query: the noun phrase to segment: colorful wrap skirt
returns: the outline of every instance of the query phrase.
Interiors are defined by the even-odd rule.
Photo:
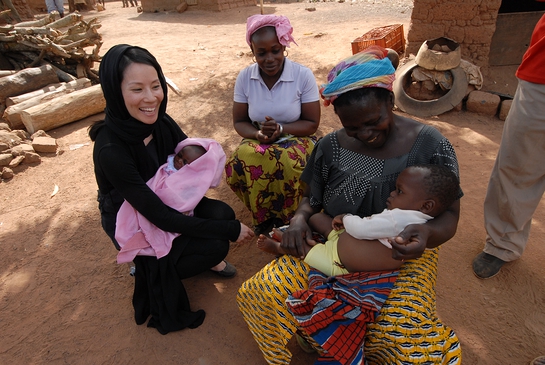
[[[436,313],[435,288],[437,270],[438,248],[426,251],[419,259],[407,261],[400,269],[398,277],[389,295],[374,322],[368,324],[364,347],[365,363],[370,365],[395,364],[461,364],[461,348],[456,334],[439,320]],[[289,365],[292,356],[286,346],[289,341],[298,328],[298,323],[289,312],[285,302],[289,294],[308,288],[309,267],[304,261],[288,255],[284,255],[267,264],[263,269],[245,282],[238,291],[237,302],[244,318],[266,361],[271,365]]]
[[[267,145],[258,143],[256,139],[244,139],[226,163],[226,181],[230,187],[251,212],[254,226],[277,217],[285,223],[290,221],[302,197],[303,192],[299,178],[314,147],[316,136],[309,137],[291,137],[281,142]]]
[[[321,349],[320,356],[315,364],[342,365],[358,365],[364,363],[364,343],[367,324],[374,321],[384,303],[387,299],[396,280],[399,271],[361,272],[351,273],[330,277],[311,267],[309,275],[309,289],[297,291],[291,294],[286,301],[288,308],[299,324],[299,328],[314,339]]]

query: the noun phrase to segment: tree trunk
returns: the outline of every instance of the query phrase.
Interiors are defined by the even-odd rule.
[[[14,74],[0,78],[0,103],[4,103],[5,99],[10,96],[18,95],[32,91],[53,83],[58,83],[59,79],[55,71],[51,65],[43,65],[45,66],[24,69]]]
[[[94,86],[73,92],[69,94],[60,96],[44,103],[32,107],[21,112],[21,117],[27,131],[32,134],[39,130],[47,131],[70,123],[95,114],[102,112],[106,105],[100,84]]]
[[[80,78],[73,81],[68,82],[64,82],[53,84],[48,85],[41,89],[35,90],[31,92],[16,96],[6,98],[6,106],[11,106],[23,102],[27,100],[35,97],[58,89],[62,87],[69,89],[77,90],[91,86],[91,81],[86,78]]]
[[[25,129],[21,116],[22,111],[56,98],[60,97],[62,95],[68,94],[77,90],[90,86],[90,81],[87,79],[81,79],[89,81],[85,85],[85,83],[74,84],[70,86],[67,84],[63,84],[57,88],[14,105],[10,106],[4,111],[3,118],[8,121],[11,129]]]

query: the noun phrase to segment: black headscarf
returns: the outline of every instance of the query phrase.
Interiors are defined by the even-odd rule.
[[[111,129],[118,137],[129,145],[141,176],[146,180],[154,174],[157,167],[151,162],[143,141],[147,137],[152,134],[158,146],[157,151],[164,151],[164,147],[178,142],[171,140],[179,136],[179,131],[172,130],[173,120],[166,114],[167,100],[167,84],[161,68],[154,56],[144,48],[123,44],[112,47],[102,58],[99,70],[99,76],[101,85],[106,102],[106,117],[103,125]],[[122,64],[132,63],[132,62],[148,64],[156,69],[164,96],[159,108],[157,121],[152,124],[146,124],[132,117],[128,111],[123,98],[121,87],[121,83],[123,76]],[[166,160],[166,156],[158,156],[160,160]],[[129,57],[128,62],[124,57]]]

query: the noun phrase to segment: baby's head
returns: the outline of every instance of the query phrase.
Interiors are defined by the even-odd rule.
[[[457,177],[451,170],[444,166],[440,165],[415,165],[406,168],[401,172],[396,181],[396,189],[392,192],[387,200],[387,205],[388,209],[392,209],[396,208],[403,209],[418,210],[433,217],[435,217],[444,211],[457,199],[459,190],[459,182]]]
[[[174,162],[173,160],[174,167],[178,170],[185,165],[191,163],[206,153],[206,149],[199,145],[187,145],[180,150],[174,157]]]

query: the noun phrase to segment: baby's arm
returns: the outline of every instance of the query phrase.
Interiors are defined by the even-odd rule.
[[[373,240],[386,237],[391,237],[395,236],[399,233],[396,229],[396,225],[388,211],[384,211],[384,212],[367,217],[361,218],[361,217],[348,214],[343,217],[343,224],[345,229],[348,234],[357,239]]]
[[[432,217],[418,211],[394,209],[392,210],[385,210],[381,213],[362,218],[348,214],[343,218],[343,222],[346,232],[355,238],[360,239],[373,240],[377,239],[397,236],[408,224],[422,224]]]

